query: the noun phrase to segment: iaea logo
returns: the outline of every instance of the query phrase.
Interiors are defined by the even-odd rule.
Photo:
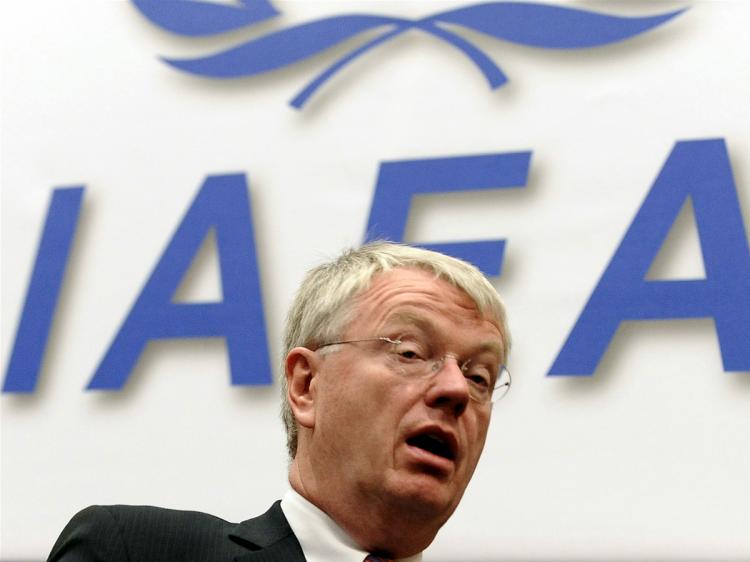
[[[382,29],[382,33],[358,46],[336,61],[305,86],[291,101],[292,107],[301,108],[318,88],[357,57],[399,35],[411,30],[418,30],[450,44],[465,54],[482,72],[493,90],[502,86],[508,79],[502,71],[483,51],[454,31],[455,25],[500,39],[527,46],[550,49],[573,49],[595,47],[627,39],[652,29],[682,13],[684,9],[646,17],[623,17],[574,8],[527,2],[486,2],[446,11],[415,20],[372,14],[349,14],[323,18],[258,36],[223,51],[192,59],[162,59],[167,63],[181,70],[210,78],[227,78],[251,76],[278,69],[308,58],[365,32]],[[184,36],[210,36],[232,31],[278,16],[279,12],[266,0],[240,0],[233,5],[199,0],[132,0],[141,13],[158,26]]]

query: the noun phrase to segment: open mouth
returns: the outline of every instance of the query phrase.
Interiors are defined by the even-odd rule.
[[[405,441],[408,445],[422,449],[430,453],[452,461],[456,459],[456,447],[450,439],[443,435],[437,432],[425,432],[409,438]]]

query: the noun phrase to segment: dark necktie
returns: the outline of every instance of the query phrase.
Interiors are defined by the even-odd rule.
[[[370,554],[364,560],[364,562],[394,562],[393,559],[388,558],[384,558],[376,555]]]

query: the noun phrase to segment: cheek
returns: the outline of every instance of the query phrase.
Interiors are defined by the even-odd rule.
[[[381,453],[392,450],[399,436],[403,425],[416,409],[414,405],[420,402],[423,389],[419,384],[410,385],[377,365],[351,364],[343,361],[339,364],[329,364],[329,369],[321,372],[316,390],[316,417],[325,434],[338,440],[341,446],[350,449],[356,448],[361,452],[372,449],[368,454],[372,456],[377,448]]]
[[[476,465],[483,450],[487,435],[489,419],[488,416],[480,416],[479,419],[475,420],[468,432],[472,460]]]
[[[316,413],[321,436],[325,436],[331,446],[349,451],[366,449],[368,445],[380,439],[385,432],[384,424],[390,399],[384,397],[376,385],[368,384],[368,378],[349,372],[325,373],[321,378],[318,389]]]

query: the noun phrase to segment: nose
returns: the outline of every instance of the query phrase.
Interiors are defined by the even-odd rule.
[[[436,372],[430,380],[430,384],[425,397],[426,402],[428,406],[445,410],[448,413],[457,417],[465,411],[470,398],[468,384],[455,357],[448,355],[437,365]]]

